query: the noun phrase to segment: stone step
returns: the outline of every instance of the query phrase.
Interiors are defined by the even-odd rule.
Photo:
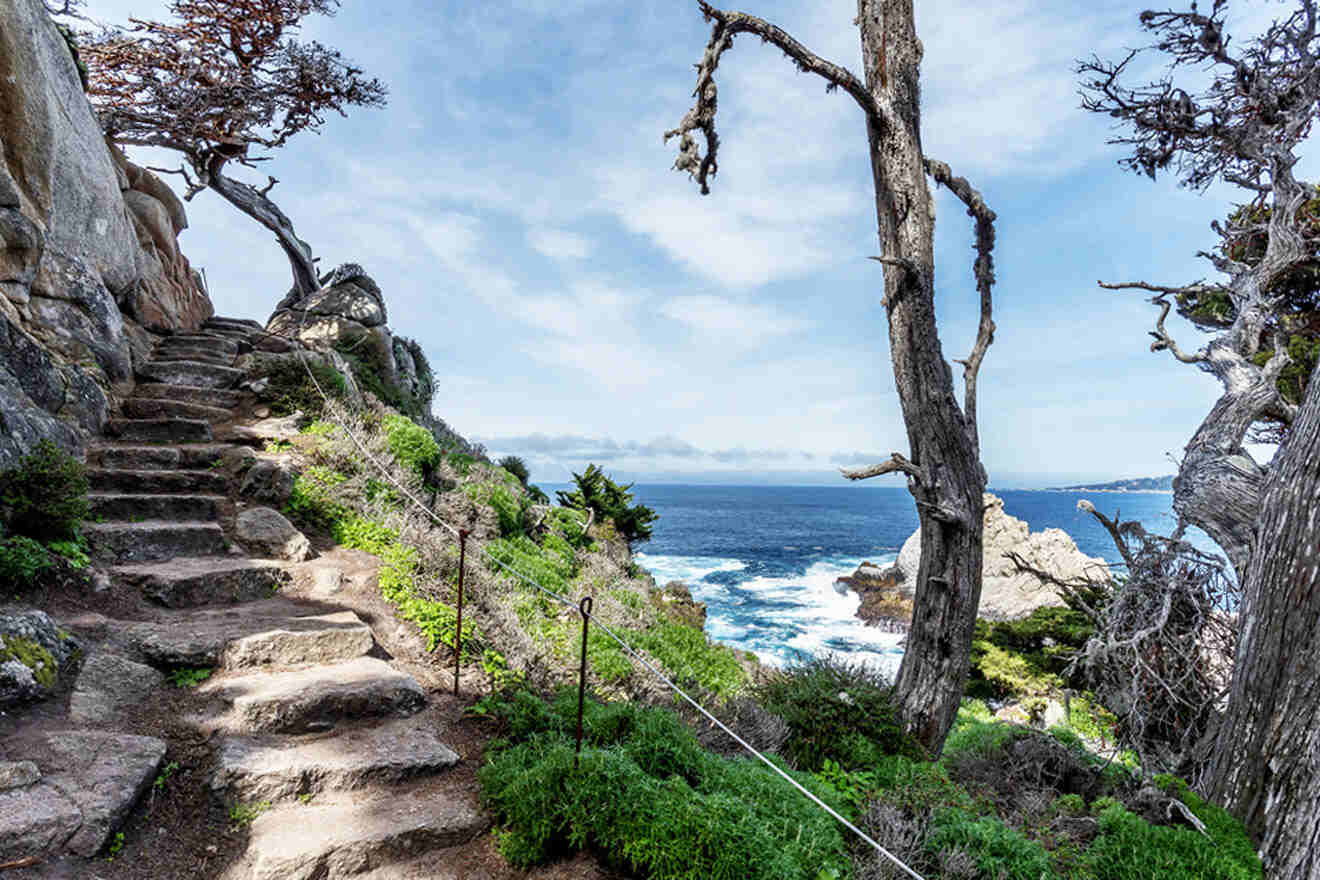
[[[234,365],[235,357],[227,354],[213,353],[204,350],[179,348],[163,349],[158,348],[152,355],[153,363],[189,362],[202,363],[228,367]]]
[[[237,354],[238,343],[229,337],[206,331],[205,332],[175,335],[162,340],[156,347],[155,352],[180,348],[185,349],[199,349],[214,353],[223,353],[233,356]]]
[[[202,420],[167,418],[163,419],[111,419],[106,422],[104,433],[113,438],[135,443],[209,443],[215,440],[209,422]]]
[[[185,608],[246,602],[267,598],[292,580],[285,566],[273,561],[230,557],[182,557],[165,562],[115,566],[110,569],[111,576],[130,586],[137,587],[147,599],[169,608]]]
[[[139,494],[164,494],[175,493],[225,495],[229,484],[227,475],[221,471],[196,469],[190,470],[125,470],[94,468],[86,471],[91,489],[98,492],[125,492]]]
[[[222,876],[226,880],[339,880],[382,869],[398,860],[415,858],[419,854],[467,843],[486,831],[491,823],[477,803],[475,795],[441,779],[412,787],[402,792],[381,792],[372,797],[345,798],[328,803],[290,804],[265,811],[251,824],[247,854]],[[437,868],[443,867],[443,858],[437,858]]]
[[[135,652],[157,667],[220,667],[226,669],[332,663],[361,657],[373,647],[372,630],[351,611],[322,613],[286,599],[272,598],[219,609],[177,611],[151,622],[124,624],[120,628]]]
[[[139,419],[152,419],[175,418],[206,421],[213,424],[228,421],[233,418],[232,410],[197,403],[149,397],[144,398],[134,397],[123,402],[123,411],[125,415]]]
[[[202,325],[203,329],[226,329],[264,331],[264,325],[252,319],[241,319],[218,316],[214,316],[205,320]]]
[[[242,371],[234,368],[211,364],[187,361],[171,361],[163,362],[151,361],[140,367],[137,372],[139,382],[161,382],[173,385],[184,385],[193,387],[228,388],[234,385],[243,375]]]
[[[207,334],[233,342],[241,346],[249,341],[251,337],[265,331],[254,328],[231,326],[213,326],[204,328]]]
[[[226,551],[227,543],[219,524],[203,522],[175,522],[152,520],[135,523],[85,523],[83,529],[91,543],[94,556],[114,564],[160,561],[182,556],[220,555]]]
[[[205,521],[219,519],[221,512],[221,506],[228,501],[224,496],[203,494],[146,494],[103,492],[94,492],[87,494],[92,518],[125,521],[160,520],[185,521]]]
[[[378,659],[361,657],[352,660],[302,669],[228,676],[208,682],[199,689],[200,694],[221,699],[229,706],[228,718],[221,719],[221,725],[237,732],[294,733],[329,729],[338,721],[356,718],[411,714],[419,710],[425,703],[424,691],[415,680]]]
[[[137,399],[159,399],[180,401],[231,410],[238,406],[243,401],[244,393],[236,390],[174,385],[153,382],[140,384],[135,388],[132,396]]]
[[[194,444],[170,446],[144,446],[100,444],[89,448],[88,466],[117,470],[173,470],[210,468],[217,465],[226,451],[235,447],[224,444]]]
[[[333,735],[292,736],[286,735],[235,736],[225,739],[219,749],[211,787],[231,800],[276,802],[308,795],[357,789],[370,785],[394,783],[411,778],[438,773],[456,764],[461,758],[443,740],[440,724],[429,712],[413,716],[336,731]]]

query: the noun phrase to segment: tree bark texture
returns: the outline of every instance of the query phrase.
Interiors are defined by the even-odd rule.
[[[875,188],[879,240],[885,262],[885,294],[893,371],[908,436],[911,461],[922,477],[908,481],[921,521],[921,557],[916,582],[913,619],[896,683],[895,700],[906,728],[934,754],[938,754],[953,723],[966,682],[974,624],[981,592],[984,470],[980,464],[975,425],[969,423],[956,401],[951,370],[942,352],[934,311],[933,206],[920,139],[919,68],[923,50],[916,34],[911,0],[859,0],[859,21],[867,87],[882,110],[882,118],[868,117],[868,135]]]
[[[224,175],[219,168],[214,168],[206,177],[207,185],[241,211],[254,219],[273,233],[290,262],[294,285],[300,299],[317,291],[320,286],[310,246],[296,236],[291,222],[278,206],[257,188]]]
[[[1258,840],[1267,875],[1272,880],[1317,880],[1320,876],[1320,503],[1320,369],[1312,375],[1307,393],[1285,445],[1278,451],[1264,484],[1256,542],[1247,571],[1241,614],[1242,625],[1228,710],[1221,722],[1209,775],[1211,796],[1244,821],[1253,840]]]

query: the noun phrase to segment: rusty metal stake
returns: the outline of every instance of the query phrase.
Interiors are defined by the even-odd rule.
[[[574,764],[575,771],[577,770],[583,735],[583,718],[587,664],[587,651],[589,618],[594,600],[588,595],[579,602],[579,609],[582,616],[582,634],[577,715],[576,742]]]
[[[456,620],[455,652],[454,694],[457,698],[459,694],[459,680],[461,661],[463,592],[464,578],[466,541],[470,533],[467,529],[459,530],[460,545],[460,556],[457,593]]]

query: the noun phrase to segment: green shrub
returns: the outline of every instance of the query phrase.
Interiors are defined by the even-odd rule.
[[[891,688],[879,675],[858,664],[830,658],[815,658],[803,664],[773,672],[754,689],[754,695],[767,710],[783,718],[792,733],[785,746],[785,752],[799,769],[817,771],[828,758],[847,770],[870,767],[885,755],[901,754],[917,758],[923,757],[921,747],[902,731],[890,700]]]
[[[621,486],[612,480],[596,465],[590,464],[582,474],[573,473],[573,477],[576,488],[571,491],[561,490],[557,492],[558,501],[564,506],[585,512],[592,509],[600,522],[611,521],[620,536],[631,545],[650,539],[652,532],[650,524],[659,517],[651,508],[641,505],[633,505],[632,484]]]
[[[662,621],[645,630],[623,632],[632,647],[644,649],[654,656],[677,683],[694,682],[703,689],[724,698],[734,695],[745,686],[747,679],[746,673],[730,647],[710,641],[701,629],[669,621]]]
[[[1117,803],[1108,803],[1098,813],[1100,833],[1083,855],[1082,862],[1096,880],[1162,880],[1171,876],[1187,880],[1262,880],[1262,866],[1241,826],[1225,813],[1190,795],[1196,805],[1188,804],[1206,823],[1211,840],[1188,828],[1152,825]]]
[[[1049,855],[1040,843],[1007,826],[999,818],[984,816],[979,817],[958,809],[946,809],[936,813],[925,842],[926,851],[933,853],[960,849],[973,859],[981,877],[1003,880],[1053,880],[1056,876]]]
[[[49,439],[42,439],[32,452],[23,458],[17,467],[0,474],[0,505],[4,510],[4,520],[10,532],[42,541],[77,540],[81,521],[89,516],[88,485],[85,465]]]
[[[331,529],[335,541],[343,546],[364,551],[374,555],[383,557],[398,538],[398,532],[373,520],[354,513],[346,513],[333,522]]]
[[[284,508],[285,513],[302,524],[316,527],[324,531],[330,531],[338,521],[348,515],[350,509],[340,501],[337,487],[347,480],[347,476],[320,465],[310,467],[295,479],[291,495]]]
[[[429,430],[403,415],[390,414],[383,419],[383,426],[387,439],[388,447],[398,463],[424,477],[431,472],[440,460],[441,450],[434,437]]]
[[[1039,696],[1056,692],[1064,687],[1063,676],[1074,654],[1083,647],[1093,631],[1093,626],[1083,613],[1067,607],[1041,607],[1024,619],[996,622],[978,620],[975,625],[969,677],[966,692],[969,696],[994,699]]]
[[[297,361],[280,363],[265,377],[269,380],[265,390],[258,395],[268,404],[273,415],[284,417],[300,410],[308,419],[320,419],[324,414],[325,402],[308,373],[308,368],[326,395],[334,399],[343,399],[346,393],[347,385],[343,376],[331,366],[315,358],[308,358],[305,364]]]
[[[599,850],[609,862],[655,880],[816,880],[822,871],[844,877],[851,873],[846,848],[836,822],[758,763],[720,758],[703,751],[685,725],[672,713],[627,702],[606,705],[590,700],[583,715],[584,745],[576,771],[571,737],[577,694],[565,691],[552,705],[524,692],[485,700],[482,710],[503,721],[509,736],[488,750],[490,762],[478,772],[486,802],[509,828],[497,838],[501,852],[520,868],[543,862],[579,847]],[[837,807],[842,806],[834,790],[800,774],[797,779]]]
[[[511,475],[516,478],[523,487],[527,487],[530,473],[525,462],[517,456],[512,455],[508,455],[498,461],[497,466],[501,467]]]
[[[0,582],[18,589],[25,589],[31,587],[39,574],[52,567],[54,563],[46,549],[38,541],[25,536],[15,535],[0,539]]]
[[[51,552],[61,557],[73,568],[79,570],[86,568],[92,562],[88,553],[86,539],[80,536],[80,540],[52,541],[47,543],[46,548]]]

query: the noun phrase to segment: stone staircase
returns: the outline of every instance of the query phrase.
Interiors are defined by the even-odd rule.
[[[294,566],[274,560],[249,558],[232,548],[227,537],[237,507],[226,462],[240,448],[224,442],[243,396],[234,388],[241,374],[231,366],[261,328],[253,323],[213,317],[197,333],[167,338],[139,373],[139,385],[89,457],[94,523],[87,528],[95,556],[109,573],[114,590],[139,592],[148,602],[135,620],[98,619],[93,647],[71,694],[71,722],[90,721],[104,730],[118,710],[160,688],[165,670],[211,666],[214,671],[189,700],[187,721],[210,738],[215,756],[210,793],[228,804],[247,804],[253,814],[246,852],[220,875],[226,880],[331,880],[354,877],[382,880],[450,876],[443,849],[468,844],[489,827],[470,782],[445,772],[461,761],[447,743],[439,705],[414,678],[389,663],[370,626],[346,608],[277,596]],[[143,766],[135,797],[141,797],[166,749],[162,740]],[[108,823],[79,854],[89,855],[107,841],[117,823]]]

